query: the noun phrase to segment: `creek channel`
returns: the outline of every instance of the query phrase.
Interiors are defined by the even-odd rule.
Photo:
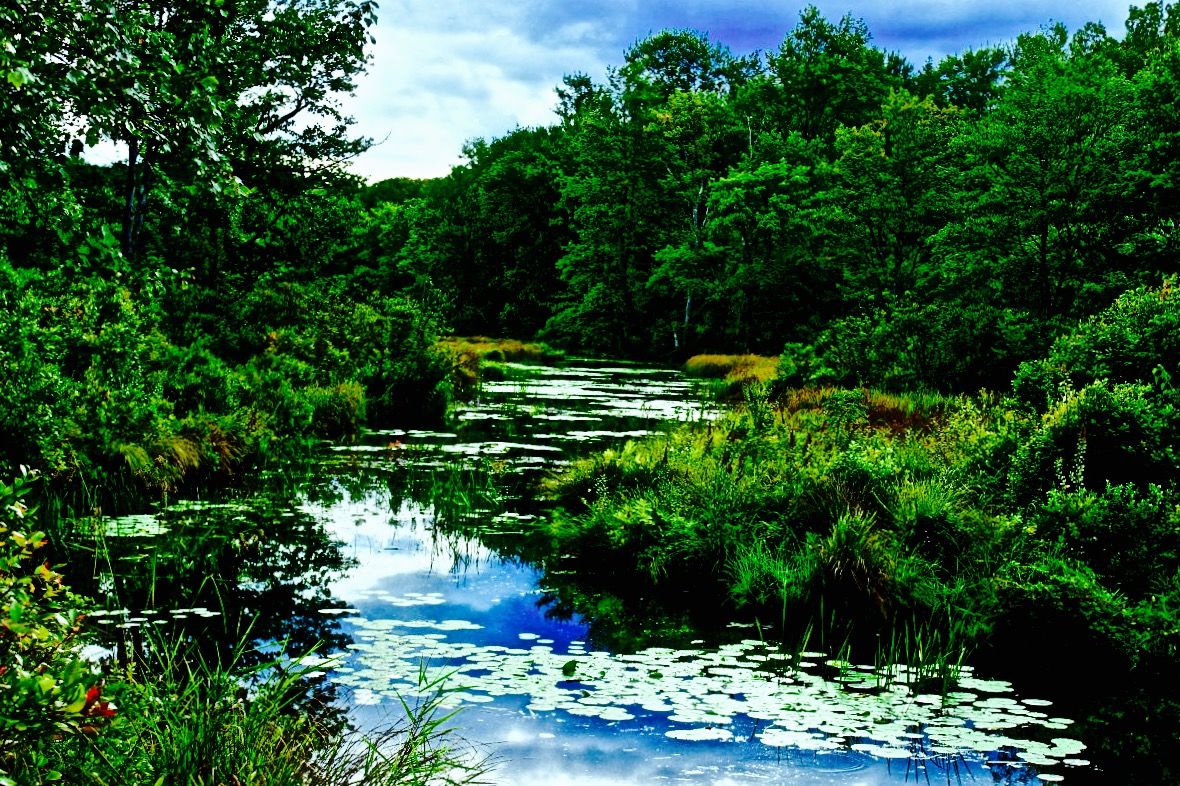
[[[677,370],[579,361],[562,367],[506,365],[506,378],[484,382],[478,400],[457,410],[447,431],[391,430],[368,432],[357,444],[333,446],[295,487],[224,501],[182,501],[149,515],[107,520],[103,567],[88,591],[109,601],[98,622],[122,633],[180,618],[189,629],[227,646],[244,634],[302,651],[317,645],[317,663],[358,726],[375,729],[396,722],[425,685],[444,678],[443,706],[460,710],[450,721],[460,736],[499,762],[488,779],[497,784],[571,786],[651,784],[872,784],[934,782],[1051,783],[1089,768],[1083,749],[1047,700],[1017,696],[1008,683],[975,675],[968,666],[949,692],[925,691],[904,665],[877,668],[841,662],[824,652],[782,648],[763,640],[758,627],[738,622],[699,630],[680,620],[620,607],[618,600],[583,589],[558,554],[537,558],[521,547],[524,528],[546,512],[533,490],[538,479],[576,457],[651,434],[675,422],[717,416]]]

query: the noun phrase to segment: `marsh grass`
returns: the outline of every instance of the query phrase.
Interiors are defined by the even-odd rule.
[[[452,714],[441,711],[442,682],[422,685],[416,693],[422,699],[402,705],[404,717],[369,734],[355,731],[324,678],[325,660],[315,654],[292,657],[284,646],[255,644],[276,634],[262,632],[264,611],[237,607],[210,567],[227,550],[250,549],[255,530],[237,505],[226,505],[225,527],[212,525],[209,517],[167,519],[164,534],[128,535],[132,545],[147,543],[142,552],[127,555],[138,577],[99,585],[116,605],[142,609],[144,619],[106,628],[103,663],[84,662],[79,654],[86,616],[109,623],[111,613],[93,611],[92,601],[68,594],[80,613],[70,629],[70,646],[57,646],[29,668],[70,690],[72,723],[59,723],[48,733],[19,734],[0,750],[0,784],[39,784],[229,786],[342,786],[360,783],[426,786],[477,782],[488,767],[488,758],[468,748],[451,730]],[[115,561],[120,558],[99,517],[91,516],[57,528],[93,559],[96,576],[115,576]],[[210,613],[221,626],[169,624],[157,610],[157,590],[173,604],[182,596],[192,605],[215,598],[221,611]],[[464,476],[436,493],[453,498],[464,487],[473,499],[487,488]],[[327,629],[303,627],[289,636],[340,643]],[[330,570],[334,552],[315,551],[315,543],[300,541],[314,551],[317,565]],[[12,674],[12,663],[5,658],[2,671]],[[45,670],[62,662],[61,675]],[[231,567],[226,571],[244,581],[244,575]],[[59,499],[50,512],[64,511]],[[48,596],[38,595],[33,599],[44,605]],[[290,652],[310,645],[292,643]],[[255,554],[250,563],[267,561]],[[264,508],[260,520],[271,521]]]
[[[810,621],[871,657],[878,632],[889,641],[909,641],[909,651],[890,644],[890,657],[945,663],[986,629],[987,610],[965,616],[972,624],[938,628],[933,621],[954,619],[961,606],[993,603],[993,572],[1018,545],[1012,521],[982,505],[970,481],[976,449],[942,434],[941,424],[954,420],[965,441],[991,429],[992,408],[964,406],[954,398],[924,394],[908,398],[861,389],[783,391],[772,400],[753,399],[715,422],[682,427],[575,463],[543,487],[563,508],[537,527],[558,548],[580,555],[580,570],[630,572],[657,587],[692,586],[694,595],[782,625],[782,636]],[[831,615],[857,630],[854,636],[820,620]],[[939,638],[932,630],[953,631]]]
[[[712,379],[722,378],[729,381],[766,382],[773,380],[778,374],[779,358],[751,354],[737,355],[701,354],[689,358],[684,365],[684,370],[689,376]]]
[[[461,397],[470,397],[478,388],[481,380],[486,372],[495,377],[504,376],[503,368],[497,365],[507,362],[554,363],[564,358],[564,353],[539,342],[524,342],[514,339],[499,339],[482,336],[464,337],[450,336],[441,338],[435,343],[435,349],[448,359],[451,370],[452,385]]]
[[[766,386],[777,378],[779,371],[779,358],[748,354],[740,355],[701,354],[688,358],[683,367],[685,375],[706,381],[706,388],[715,400],[730,402],[740,402],[748,388]]]

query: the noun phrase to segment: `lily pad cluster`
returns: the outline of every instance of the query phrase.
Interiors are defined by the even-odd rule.
[[[521,633],[522,646],[484,645],[451,639],[449,632],[476,630],[472,623],[450,619],[419,623],[356,618],[351,658],[335,670],[335,681],[352,688],[358,704],[394,701],[416,691],[421,677],[429,682],[447,676],[447,706],[495,701],[498,697],[521,696],[529,713],[563,713],[610,722],[659,722],[666,737],[679,740],[722,741],[751,736],[768,746],[815,751],[853,750],[885,759],[951,760],[965,759],[981,765],[1051,767],[1087,765],[1079,756],[1085,745],[1064,734],[1073,721],[1051,715],[1049,701],[1017,698],[1008,682],[979,679],[965,668],[953,691],[944,694],[922,693],[906,666],[878,669],[824,658],[820,653],[790,653],[752,639],[709,649],[650,648],[629,655],[587,650],[583,642],[574,642],[562,652],[534,634]],[[1040,771],[1040,779],[1053,782],[1064,776]]]

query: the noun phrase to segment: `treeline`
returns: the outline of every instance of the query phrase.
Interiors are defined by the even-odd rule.
[[[435,312],[355,266],[365,241],[358,180],[346,174],[346,163],[369,142],[351,137],[337,101],[363,69],[376,5],[368,0],[335,0],[133,3],[68,0],[54,3],[7,3],[0,11],[0,267],[0,477],[13,477],[21,464],[40,469],[65,488],[116,497],[230,474],[319,437],[344,437],[369,421],[441,416],[448,396],[448,362],[432,349],[439,323]],[[88,164],[81,154],[99,142],[118,146],[123,160],[107,167]]]
[[[450,395],[449,360],[431,349],[438,331],[539,338],[569,349],[634,357],[681,358],[703,351],[779,353],[795,383],[871,384],[885,389],[1002,387],[1020,362],[1043,356],[1056,337],[1130,288],[1158,283],[1178,267],[1176,222],[1180,192],[1180,12],[1161,2],[1132,8],[1121,40],[1092,23],[1071,35],[1060,25],[919,67],[874,46],[864,22],[806,10],[776,52],[739,56],[699,32],[664,31],[635,44],[603,81],[572,74],[557,88],[559,123],[469,143],[466,163],[436,181],[393,180],[365,187],[344,168],[369,142],[351,137],[337,101],[361,71],[375,6],[366,0],[305,0],[273,9],[263,0],[214,5],[185,0],[147,6],[73,1],[0,8],[0,199],[7,217],[0,233],[0,474],[29,463],[64,479],[109,477],[159,487],[230,470],[302,437],[347,435],[366,421],[438,416]],[[118,143],[123,162],[95,167],[79,154],[102,140]]]
[[[873,45],[865,23],[846,17],[834,23],[809,7],[775,52],[740,56],[696,31],[663,31],[635,44],[604,81],[571,74],[558,89],[560,123],[469,143],[466,164],[433,181],[386,181],[368,190],[371,264],[391,281],[437,303],[460,333],[532,334],[584,352],[678,358],[702,351],[781,353],[797,381],[968,390],[1005,383],[1021,361],[1043,356],[1053,339],[1133,286],[1156,285],[1178,266],[1177,212],[1180,207],[1180,13],[1173,4],[1152,3],[1131,11],[1121,40],[1092,22],[1071,34],[1060,24],[1021,36],[1009,46],[970,50],[918,67]]]

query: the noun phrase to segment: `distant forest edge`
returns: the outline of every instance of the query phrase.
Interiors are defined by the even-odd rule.
[[[1007,387],[1019,363],[1044,357],[1054,341],[1131,289],[1158,287],[1180,267],[1180,10],[1164,3],[1132,8],[1121,40],[1092,23],[1072,33],[1057,25],[1022,36],[1009,46],[969,50],[919,68],[873,45],[866,24],[848,16],[834,22],[808,7],[776,52],[738,56],[698,31],[666,30],[636,43],[604,79],[569,74],[557,89],[558,123],[468,144],[465,163],[443,178],[364,184],[345,167],[370,141],[351,137],[337,101],[363,69],[376,5],[360,0],[309,0],[273,8],[263,0],[214,5],[181,0],[126,8],[112,0],[67,0],[39,10],[0,8],[0,310],[0,477],[13,477],[21,464],[40,469],[92,504],[92,490],[168,489],[234,474],[319,437],[348,437],[363,425],[438,418],[456,392],[455,359],[436,342],[446,332],[536,338],[573,352],[678,361],[702,351],[780,354],[786,383],[961,391]],[[86,163],[81,152],[103,139],[123,142],[126,159],[108,167]]]
[[[558,89],[560,123],[469,143],[465,163],[440,180],[378,182],[363,197],[372,208],[366,263],[422,299],[435,299],[450,324],[463,333],[534,335],[574,350],[616,355],[680,358],[700,352],[786,353],[799,381],[970,391],[1005,384],[1020,361],[1042,356],[1055,338],[1136,286],[1155,285],[1178,269],[1177,216],[1180,199],[1180,9],[1152,4],[1131,10],[1122,41],[1091,23],[1072,34],[1059,24],[1020,37],[1009,46],[969,50],[920,67],[873,46],[867,25],[848,16],[834,23],[809,7],[777,51],[740,57],[698,31],[663,31],[635,44],[604,81],[570,74]]]

